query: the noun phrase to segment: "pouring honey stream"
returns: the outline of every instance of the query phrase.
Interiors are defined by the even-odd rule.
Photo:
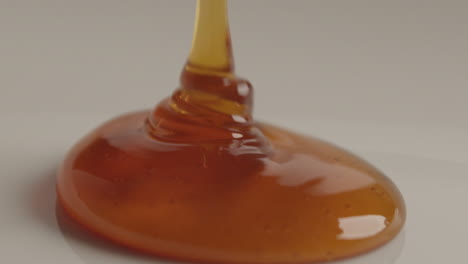
[[[257,122],[252,118],[253,102],[253,86],[235,75],[228,21],[226,0],[198,0],[196,24],[192,50],[182,73],[180,85],[170,97],[162,101],[153,109],[122,115],[105,123],[87,135],[70,150],[58,173],[57,189],[60,204],[73,219],[84,227],[115,243],[166,259],[200,263],[249,263],[312,263],[350,257],[370,251],[388,242],[398,234],[404,225],[406,215],[404,202],[396,186],[380,171],[351,153],[318,139],[298,134],[275,126]]]

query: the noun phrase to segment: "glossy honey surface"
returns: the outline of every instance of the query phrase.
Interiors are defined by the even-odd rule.
[[[378,247],[396,236],[403,226],[405,219],[405,207],[401,195],[391,181],[375,168],[351,154],[328,143],[267,124],[254,122],[252,117],[253,91],[249,81],[235,78],[226,11],[226,0],[199,0],[197,22],[192,52],[182,74],[181,85],[173,95],[150,110],[126,114],[105,123],[76,144],[65,159],[58,176],[58,192],[61,205],[80,224],[106,238],[123,245],[161,257],[199,263],[308,263],[331,260],[357,255]]]

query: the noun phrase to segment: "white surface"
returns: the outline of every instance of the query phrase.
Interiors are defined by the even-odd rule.
[[[256,87],[256,117],[324,138],[354,151],[372,162],[389,175],[401,189],[408,205],[408,220],[404,234],[388,247],[350,263],[368,264],[463,263],[468,259],[465,253],[468,217],[468,138],[468,76],[468,1],[384,1],[236,0],[231,2],[232,26],[239,72],[250,78]],[[0,0],[0,209],[0,263],[43,263],[94,264],[155,263],[153,259],[123,252],[73,230],[65,220],[57,220],[55,207],[54,174],[68,148],[87,132],[103,121],[121,112],[150,107],[176,87],[179,70],[189,49],[195,0],[148,0],[16,1]]]

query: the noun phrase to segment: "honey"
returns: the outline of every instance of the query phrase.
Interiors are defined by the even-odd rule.
[[[182,73],[180,86],[172,96],[158,104],[154,109],[122,115],[104,124],[89,134],[73,147],[59,171],[57,188],[60,204],[75,221],[90,230],[116,243],[163,258],[200,263],[308,263],[339,259],[364,253],[388,242],[398,234],[405,221],[405,206],[398,189],[385,175],[361,159],[331,144],[268,124],[255,122],[252,117],[253,89],[249,82],[235,77],[227,15],[227,0],[199,0],[195,33],[192,51]]]

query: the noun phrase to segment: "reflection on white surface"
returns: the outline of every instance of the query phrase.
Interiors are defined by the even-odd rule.
[[[379,233],[385,229],[386,225],[386,217],[379,215],[364,215],[362,216],[356,216],[340,218],[339,221],[339,226],[342,232],[338,237],[339,239],[348,240],[362,239],[370,237],[375,235]]]

